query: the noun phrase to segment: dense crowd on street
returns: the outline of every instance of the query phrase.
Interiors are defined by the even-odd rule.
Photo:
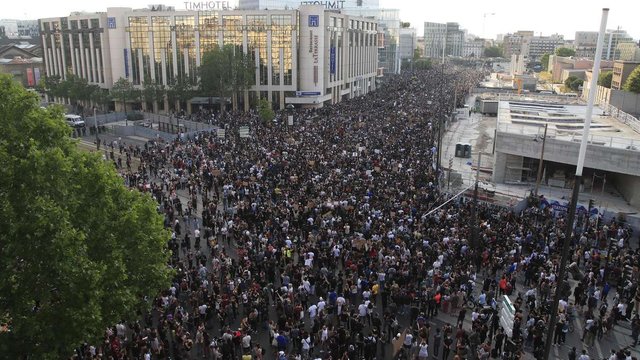
[[[571,280],[563,291],[557,324],[548,324],[564,230],[564,215],[538,205],[538,199],[530,199],[530,206],[518,213],[503,207],[479,203],[476,222],[472,214],[473,202],[439,191],[440,172],[436,165],[438,129],[445,113],[453,109],[454,83],[467,90],[482,76],[473,70],[447,73],[431,70],[392,77],[374,93],[314,110],[296,110],[294,126],[286,126],[287,112],[278,113],[274,122],[264,122],[254,113],[229,112],[218,116],[200,115],[203,120],[227,129],[225,139],[211,131],[169,142],[152,141],[138,148],[111,143],[111,160],[124,157],[126,165],[116,163],[128,186],[151,193],[171,233],[172,267],[177,271],[172,285],[155,298],[151,311],[137,322],[116,324],[105,332],[104,343],[79,347],[76,357],[84,359],[379,359],[465,359],[518,358],[525,352],[541,359],[547,327],[555,327],[554,345],[563,345],[570,327],[581,323],[583,346],[562,351],[562,358],[586,360],[595,342],[605,341],[621,322],[631,323],[634,347],[640,333],[640,291],[637,285],[638,252],[630,246],[631,230],[615,222],[580,219],[571,242]],[[504,294],[510,297],[516,312],[512,330],[503,328],[498,315]],[[627,349],[619,349],[609,359],[631,359]],[[251,138],[239,138],[237,127],[249,125]]]

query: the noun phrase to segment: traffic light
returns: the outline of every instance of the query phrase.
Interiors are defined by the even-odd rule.
[[[594,208],[595,202],[593,199],[590,199],[589,202],[588,210],[589,210],[588,212],[590,213],[592,208]]]

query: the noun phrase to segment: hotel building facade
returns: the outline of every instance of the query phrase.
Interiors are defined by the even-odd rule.
[[[139,10],[128,8],[108,8],[106,12],[92,13],[73,13],[67,17],[40,19],[46,75],[64,78],[70,73],[109,90],[118,79],[124,78],[141,88],[145,79],[168,87],[177,77],[189,77],[197,83],[198,71],[204,53],[215,46],[232,45],[250,56],[255,65],[255,79],[249,90],[239,97],[245,109],[255,105],[259,98],[268,99],[276,107],[283,109],[288,104],[316,107],[365,94],[374,89],[377,67],[377,25],[375,20],[349,16],[318,5],[304,5],[296,10],[235,10],[177,11],[169,7],[156,7]]]

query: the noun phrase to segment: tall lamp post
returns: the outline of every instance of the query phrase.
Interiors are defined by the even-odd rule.
[[[535,187],[534,192],[534,196],[537,197],[538,195],[539,186],[540,184],[543,170],[543,166],[545,147],[547,136],[548,123],[545,123],[544,134],[542,140],[542,146],[541,153],[539,161],[537,174]]]
[[[557,283],[551,309],[550,319],[547,325],[547,332],[545,342],[544,355],[544,359],[548,360],[550,358],[551,342],[552,342],[557,318],[558,304],[560,300],[566,273],[566,267],[573,230],[573,226],[582,177],[588,139],[591,122],[597,84],[600,68],[604,37],[609,9],[603,7],[599,34],[593,67],[588,102],[585,117],[585,121],[576,169],[575,178],[570,204],[567,213],[567,219],[562,248],[561,259],[558,271]]]

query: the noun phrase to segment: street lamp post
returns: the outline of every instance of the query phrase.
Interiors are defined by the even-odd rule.
[[[561,258],[558,271],[557,283],[554,296],[546,335],[544,353],[544,359],[548,360],[550,358],[551,342],[552,342],[557,319],[558,305],[565,282],[566,268],[571,240],[573,233],[574,222],[578,199],[580,190],[580,186],[586,153],[594,103],[595,101],[595,91],[590,91],[589,93],[582,138],[579,151],[574,183],[570,204],[567,210],[567,219],[562,247]],[[600,68],[604,37],[609,9],[603,7],[599,34],[594,61],[590,89],[596,89]]]
[[[287,104],[286,108],[288,113],[287,126],[293,126],[294,124],[294,117],[293,115],[295,107],[293,104]]]
[[[543,170],[543,166],[545,147],[547,136],[548,123],[545,123],[544,134],[542,140],[542,145],[540,157],[539,161],[537,174],[535,187],[534,191],[534,195],[537,199],[539,187],[541,180]]]

